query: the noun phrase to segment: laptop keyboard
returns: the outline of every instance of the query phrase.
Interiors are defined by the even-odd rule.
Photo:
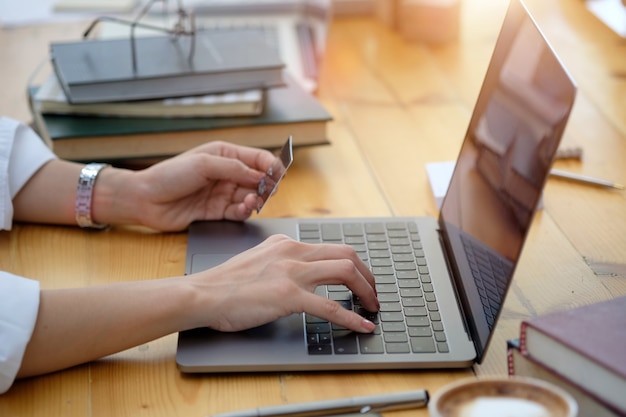
[[[319,286],[316,291],[320,295],[327,297],[358,313],[376,324],[376,330],[370,334],[360,334],[310,315],[305,315],[307,341],[309,354],[316,355],[426,353],[448,352],[449,350],[437,302],[416,223],[397,222],[355,223],[300,223],[299,228],[300,240],[309,243],[327,243],[346,244],[352,246],[363,261],[369,265],[375,277],[378,296],[381,307],[379,313],[372,313],[365,310],[347,287],[340,285]]]
[[[501,255],[498,255],[465,235],[461,234],[461,239],[483,308],[488,326],[490,330],[493,328],[498,313],[501,307],[512,271],[512,267],[509,262],[505,261]]]

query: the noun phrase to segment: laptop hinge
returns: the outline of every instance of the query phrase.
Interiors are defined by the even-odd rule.
[[[459,309],[461,312],[461,316],[464,328],[469,340],[474,344],[477,352],[480,352],[480,348],[478,345],[478,339],[474,323],[468,318],[471,317],[471,313],[467,299],[460,283],[460,277],[457,269],[448,255],[448,253],[451,253],[451,249],[448,245],[441,228],[437,228],[440,244],[442,248],[447,269],[452,280],[452,287],[455,293],[455,299]]]

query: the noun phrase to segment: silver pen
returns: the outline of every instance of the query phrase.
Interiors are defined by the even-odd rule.
[[[560,170],[556,169],[551,169],[550,174],[552,176],[582,183],[604,187],[613,188],[623,190],[625,185],[609,181],[588,176],[574,173],[567,171]]]
[[[425,407],[428,403],[429,395],[427,390],[413,390],[411,391],[336,399],[281,405],[256,408],[213,415],[212,417],[276,417],[280,416],[301,417],[309,417],[350,413],[365,413]]]

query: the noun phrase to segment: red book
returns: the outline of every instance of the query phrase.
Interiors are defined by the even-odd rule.
[[[618,417],[623,414],[601,398],[590,393],[583,387],[565,378],[549,367],[538,362],[528,355],[522,354],[519,349],[519,339],[507,340],[507,354],[508,374],[511,376],[518,376],[536,378],[555,385],[569,393],[576,401],[578,405],[579,416],[602,417]]]
[[[520,336],[520,352],[552,370],[592,394],[604,400],[622,414],[626,416],[626,296],[615,299],[533,318],[522,322]]]

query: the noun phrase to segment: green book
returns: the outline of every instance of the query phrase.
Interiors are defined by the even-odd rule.
[[[294,146],[327,144],[327,122],[333,118],[316,98],[289,78],[285,86],[267,90],[264,110],[260,116],[215,118],[154,118],[79,116],[42,114],[34,97],[37,88],[31,88],[30,97],[35,129],[58,156],[65,159],[81,161],[111,161],[138,158],[159,158],[177,154],[209,141],[220,140],[243,145],[271,149],[279,148],[289,135],[293,136]]]

